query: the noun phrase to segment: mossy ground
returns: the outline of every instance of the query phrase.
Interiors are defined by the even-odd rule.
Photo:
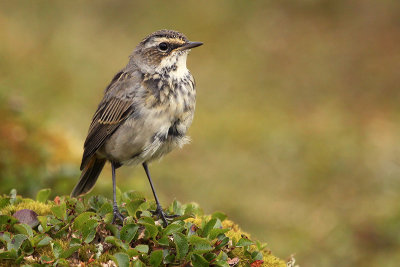
[[[250,239],[250,235],[242,231],[238,225],[227,219],[223,213],[217,212],[211,215],[204,215],[198,205],[193,203],[183,205],[175,200],[166,211],[177,216],[167,227],[163,227],[158,219],[153,217],[151,212],[155,207],[154,202],[146,200],[141,194],[134,192],[118,193],[118,200],[121,211],[127,218],[118,224],[112,224],[112,202],[101,196],[95,196],[85,199],[71,199],[67,197],[56,197],[53,201],[47,199],[51,191],[46,189],[39,192],[36,200],[28,199],[17,196],[15,190],[11,194],[0,197],[0,265],[59,266],[175,266],[256,266],[283,267],[287,264],[282,260],[272,255],[265,245]]]

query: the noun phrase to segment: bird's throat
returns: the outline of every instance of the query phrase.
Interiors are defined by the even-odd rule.
[[[189,72],[186,66],[187,54],[186,52],[182,53],[176,54],[163,59],[160,63],[159,68],[157,68],[156,72],[161,74],[163,75],[167,74],[172,80],[181,80],[185,78],[188,74]]]

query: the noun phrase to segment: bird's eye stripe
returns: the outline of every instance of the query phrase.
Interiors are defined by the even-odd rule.
[[[171,46],[171,50],[175,49],[181,46],[181,44],[173,43]]]

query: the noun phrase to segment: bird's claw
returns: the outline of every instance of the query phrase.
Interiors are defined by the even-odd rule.
[[[169,222],[167,221],[170,221],[177,217],[179,217],[179,215],[169,215],[164,212],[161,206],[157,206],[157,209],[150,212],[155,216],[156,216],[163,221],[163,226],[165,227],[167,226]]]
[[[115,223],[118,218],[121,222],[124,222],[125,217],[119,212],[118,208],[114,207],[113,210],[113,217],[112,224],[116,224]]]

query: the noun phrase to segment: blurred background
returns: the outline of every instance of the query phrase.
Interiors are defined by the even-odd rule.
[[[284,259],[293,253],[301,266],[397,266],[400,257],[400,1],[353,0],[209,1],[177,1],[0,1],[0,193],[8,193],[12,187],[25,196],[34,196],[39,188],[52,187],[53,196],[68,194],[78,179],[82,147],[93,114],[106,86],[117,71],[125,66],[129,55],[139,41],[153,31],[165,28],[179,30],[195,41],[202,41],[206,45],[192,51],[187,65],[196,78],[198,94],[196,116],[190,132],[193,142],[149,167],[164,207],[174,199],[184,202],[196,201],[208,213],[218,210],[225,212],[255,238],[267,242],[274,253]],[[152,197],[149,185],[142,168],[118,168],[117,182],[121,190],[139,190]],[[111,175],[109,164],[104,170],[92,194],[103,194],[111,198]]]

